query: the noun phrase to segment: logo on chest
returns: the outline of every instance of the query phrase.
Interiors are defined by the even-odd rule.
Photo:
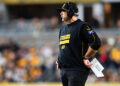
[[[70,40],[71,34],[68,34],[60,36],[60,40],[59,45],[63,45],[61,47],[61,49],[64,49],[65,48],[65,44],[69,44],[70,42]]]

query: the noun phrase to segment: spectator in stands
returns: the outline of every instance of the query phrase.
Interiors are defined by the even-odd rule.
[[[18,25],[16,25],[19,30],[24,30],[24,29],[28,28],[25,22],[24,18],[19,18],[17,24]]]
[[[42,18],[43,26],[44,31],[48,31],[48,29],[50,25],[50,20],[48,18],[44,17]]]
[[[117,71],[120,67],[120,44],[115,44],[118,45],[114,48],[112,50],[110,54],[110,58],[113,64],[115,70]]]
[[[0,42],[0,52],[4,51],[3,50],[8,48],[8,45],[6,44],[4,39],[1,39]]]
[[[59,27],[59,21],[57,17],[55,16],[53,16],[50,21],[50,24],[49,29],[53,31],[54,30]]]
[[[120,28],[120,18],[118,18],[117,23],[117,27]]]
[[[49,44],[47,43],[42,47],[41,52],[41,54],[45,57],[51,57],[53,55],[53,51]]]
[[[34,17],[32,20],[32,22],[30,24],[29,28],[33,29],[34,30],[41,30],[43,26],[38,17]]]
[[[31,78],[34,82],[36,82],[40,81],[41,75],[42,75],[42,71],[39,67],[35,67],[31,66],[29,70]]]
[[[101,48],[100,48],[99,52],[100,56],[99,54],[99,59],[103,66],[104,66],[105,70],[106,71],[109,66],[110,65],[108,52],[106,47],[108,46],[106,44],[102,44]]]
[[[90,24],[92,24],[95,29],[96,27],[96,29],[100,27],[100,24],[97,17],[99,16],[95,15],[94,15],[92,19],[92,23]]]
[[[35,67],[36,67],[40,66],[40,62],[41,64],[40,59],[37,55],[37,49],[33,47],[29,49],[29,58],[28,62],[29,60],[29,65]]]
[[[6,60],[2,55],[0,51],[0,53],[0,68],[6,64]]]
[[[19,47],[19,46],[14,40],[10,39],[8,45],[9,49],[16,53],[20,48]]]
[[[23,68],[21,68],[17,66],[14,68],[14,71],[13,78],[15,82],[27,82],[27,81],[24,76],[26,74],[27,77],[26,70]]]

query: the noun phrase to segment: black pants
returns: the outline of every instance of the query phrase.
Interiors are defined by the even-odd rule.
[[[88,76],[89,72],[89,71],[73,70],[65,69],[61,69],[60,73],[63,86],[84,86]]]

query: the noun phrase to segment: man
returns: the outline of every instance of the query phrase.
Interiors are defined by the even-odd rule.
[[[56,63],[58,67],[60,70],[61,78],[63,86],[84,86],[88,75],[89,73],[90,68],[92,64],[89,62],[89,58],[90,58],[95,55],[95,54],[100,46],[101,45],[100,40],[95,32],[91,27],[91,26],[77,18],[78,9],[75,3],[70,2],[66,2],[62,7],[63,8],[57,9],[60,13],[62,20],[62,21],[66,24],[61,27],[59,35],[59,50],[58,61]]]

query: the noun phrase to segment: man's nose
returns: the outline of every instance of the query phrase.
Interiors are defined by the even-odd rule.
[[[60,14],[61,16],[63,13],[63,11],[61,11]]]

